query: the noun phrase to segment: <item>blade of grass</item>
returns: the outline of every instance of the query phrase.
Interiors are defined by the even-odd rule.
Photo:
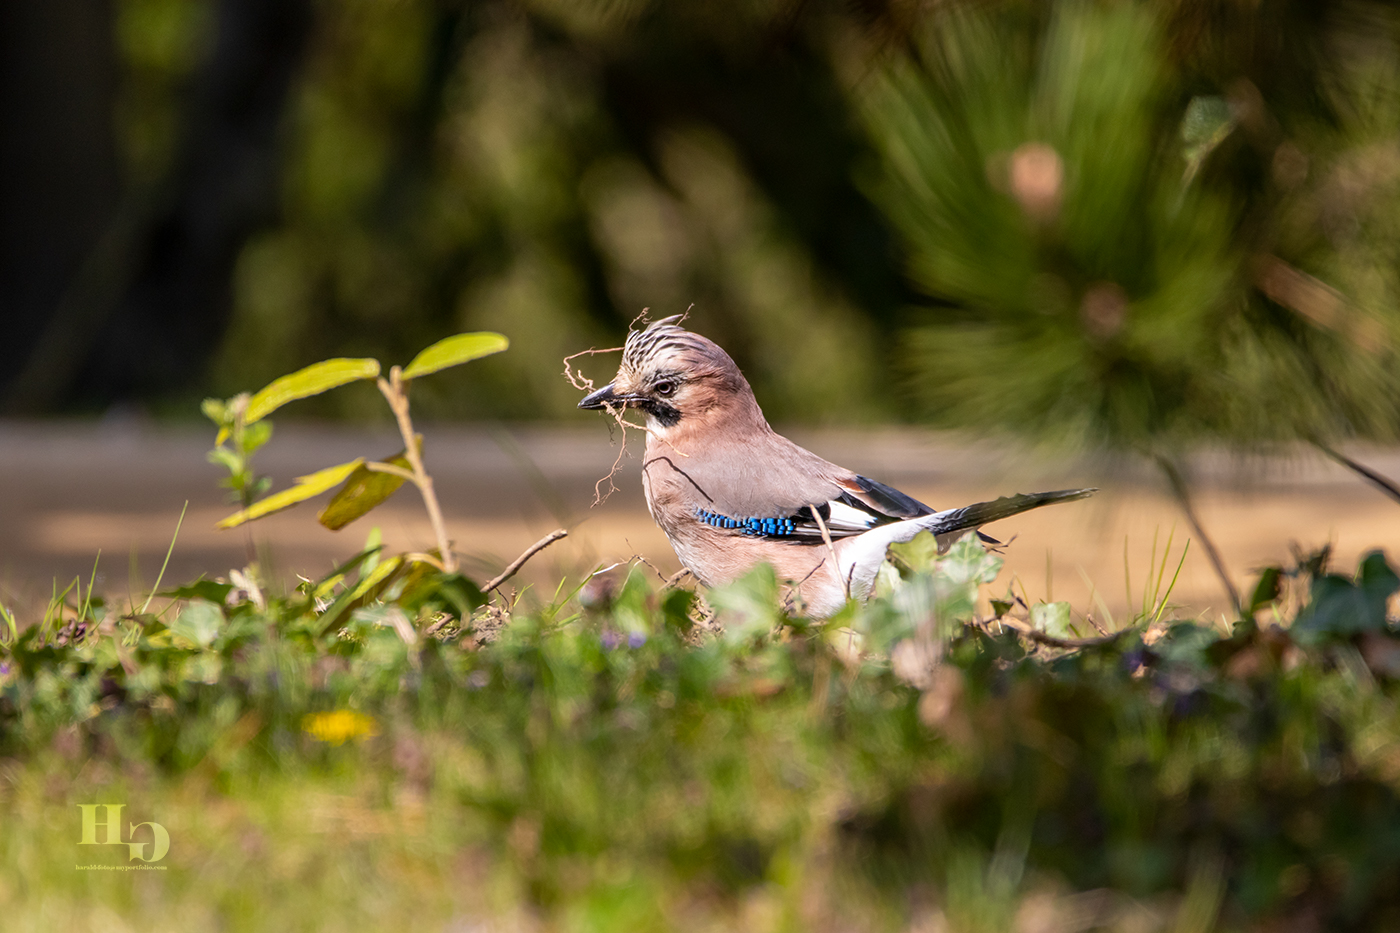
[[[155,583],[149,594],[138,615],[144,615],[148,608],[155,594],[159,590],[162,579],[167,567],[188,507],[188,499],[183,507],[164,561]]]
[[[18,637],[17,624],[13,613],[6,608],[3,604],[0,604],[0,617],[5,623],[8,630],[8,642],[12,644],[17,641]]]
[[[1174,542],[1175,522],[1173,522],[1169,534],[1163,554],[1163,559],[1158,571],[1157,578],[1153,591],[1153,607],[1156,607],[1158,598],[1161,593],[1161,587],[1162,581],[1169,558],[1170,551]]]
[[[1131,583],[1129,557],[1129,536],[1125,534],[1123,553],[1123,558],[1125,581],[1125,602],[1130,612],[1133,602],[1133,598],[1131,592]]]
[[[51,600],[46,610],[43,623],[46,626],[56,618],[61,620],[62,614],[61,610],[67,596],[76,586],[81,590],[80,577],[76,577],[60,594],[57,590],[55,577],[53,583]]]
[[[94,562],[93,569],[90,578],[87,596],[83,602],[77,619],[80,621],[86,617],[91,606],[91,601],[94,588],[98,564],[102,550],[98,549]]]
[[[1184,547],[1182,554],[1175,572],[1166,592],[1162,595],[1152,621],[1154,623],[1158,621],[1175,586],[1189,549],[1190,539],[1188,538]]]
[[[1098,605],[1106,620],[1107,626],[1110,632],[1116,631],[1118,627],[1111,612],[1102,596],[1098,594],[1096,585],[1090,578],[1081,565],[1077,568],[1083,580],[1090,588],[1089,603],[1093,603],[1097,600]]]
[[[1155,589],[1149,597],[1149,588],[1152,582],[1155,567],[1160,525],[1154,527],[1153,541],[1147,574],[1147,581],[1144,587],[1140,614],[1143,619],[1147,617],[1149,609],[1149,598],[1155,599]]]

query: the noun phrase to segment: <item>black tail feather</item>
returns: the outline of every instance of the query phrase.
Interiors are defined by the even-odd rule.
[[[935,520],[923,526],[934,534],[940,535],[976,527],[1046,505],[1083,499],[1096,493],[1098,488],[1085,488],[1074,490],[1067,490],[1007,496],[988,502],[978,503],[937,513]]]

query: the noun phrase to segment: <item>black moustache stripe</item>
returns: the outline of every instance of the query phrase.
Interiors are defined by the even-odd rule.
[[[637,404],[643,411],[655,419],[664,427],[673,427],[681,418],[681,414],[678,409],[666,403],[654,400],[646,400]]]

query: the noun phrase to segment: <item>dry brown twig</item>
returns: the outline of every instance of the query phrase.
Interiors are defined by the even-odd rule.
[[[1002,616],[992,621],[1016,632],[1021,635],[1046,646],[1063,649],[1076,649],[1107,644],[1117,640],[1130,630],[1124,629],[1101,636],[1088,638],[1060,638],[1036,629],[1029,623],[1012,616]],[[986,628],[987,622],[982,627]]]
[[[652,571],[665,585],[668,578],[656,566],[635,550],[628,562],[638,562],[644,565]],[[630,542],[624,537],[624,542],[631,549]]]
[[[482,587],[482,594],[490,593],[512,577],[530,558],[553,543],[567,536],[568,532],[563,529],[557,529],[532,545],[503,570],[501,574]]]

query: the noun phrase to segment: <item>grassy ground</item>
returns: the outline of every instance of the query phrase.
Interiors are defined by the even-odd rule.
[[[599,578],[531,613],[488,604],[470,582],[414,567],[385,576],[372,554],[286,598],[210,581],[180,589],[164,613],[117,616],[88,595],[55,604],[44,621],[7,636],[0,673],[0,904],[6,930],[1064,930],[1382,930],[1400,926],[1400,643],[1385,608],[1400,582],[1378,554],[1352,575],[1328,575],[1320,559],[1265,577],[1233,635],[1173,620],[1160,592],[1121,633],[1075,632],[1061,607],[1003,602],[998,560],[967,541],[941,560],[916,544],[903,550],[876,599],[820,626],[777,612],[777,584],[761,570],[698,607],[685,590],[654,590],[640,570],[609,586]],[[101,844],[109,811],[95,810],[97,845],[83,845],[83,804],[122,804],[117,839],[146,847]],[[169,835],[169,852],[154,862],[156,829]],[[998,617],[976,613],[980,591]]]

